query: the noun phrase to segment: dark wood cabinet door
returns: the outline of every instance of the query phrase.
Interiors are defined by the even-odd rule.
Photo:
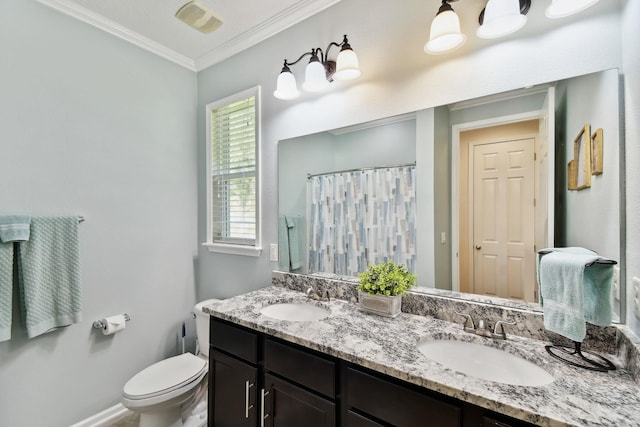
[[[331,401],[318,396],[269,374],[265,374],[264,390],[266,394],[264,400],[264,425],[268,427],[332,427],[336,426],[335,404]]]
[[[213,427],[255,427],[257,422],[257,413],[258,409],[257,398],[257,368],[212,349],[211,354],[209,400],[210,408],[208,426]]]

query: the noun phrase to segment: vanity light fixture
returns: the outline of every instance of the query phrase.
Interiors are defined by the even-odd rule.
[[[281,72],[277,80],[277,87],[274,93],[274,97],[285,100],[295,99],[300,95],[295,78],[289,67],[295,65],[305,57],[310,56],[309,62],[305,70],[305,80],[302,86],[303,90],[311,92],[319,92],[325,90],[334,79],[343,81],[357,79],[361,74],[357,57],[350,45],[345,34],[342,43],[334,42],[330,43],[324,52],[321,48],[314,48],[302,54],[296,61],[289,62],[286,58]],[[335,61],[328,59],[329,51],[333,46],[340,47],[341,49]]]
[[[552,0],[551,4],[545,11],[545,15],[549,18],[555,19],[558,18],[562,18],[582,11],[598,2],[598,0]]]
[[[481,13],[479,17],[480,26],[476,33],[478,37],[488,39],[502,37],[515,32],[523,27],[527,20],[526,15],[531,5],[531,0],[488,0],[486,6]]]
[[[430,30],[430,38],[424,47],[424,51],[429,54],[440,54],[449,52],[454,50],[461,46],[466,41],[466,36],[461,33],[459,18],[450,4],[450,3],[458,0],[442,0],[442,3],[435,17],[432,22]]]

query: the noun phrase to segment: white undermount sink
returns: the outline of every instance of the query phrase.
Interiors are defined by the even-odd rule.
[[[322,319],[330,315],[329,309],[316,305],[304,303],[277,303],[266,306],[260,310],[261,314],[274,319],[290,321],[313,321]]]
[[[523,386],[542,386],[553,382],[554,378],[544,369],[518,356],[499,349],[476,343],[452,340],[421,340],[418,344],[418,349],[427,357],[453,370],[481,379],[507,384]]]

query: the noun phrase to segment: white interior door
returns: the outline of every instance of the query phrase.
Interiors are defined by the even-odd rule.
[[[534,160],[535,138],[484,143],[471,144],[469,187],[471,193],[472,219],[472,276],[474,293],[478,294],[529,301],[535,301],[534,205]]]

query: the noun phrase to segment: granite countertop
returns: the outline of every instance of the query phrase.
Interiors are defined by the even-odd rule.
[[[203,309],[213,316],[292,342],[464,401],[541,426],[640,426],[640,389],[626,370],[596,372],[570,366],[548,355],[542,341],[514,336],[505,341],[488,339],[463,332],[460,325],[428,317],[402,313],[397,318],[386,318],[361,312],[356,304],[334,299],[329,302],[309,300],[303,293],[280,287],[272,286],[208,305]],[[551,384],[537,387],[517,386],[483,380],[448,369],[424,356],[415,345],[422,339],[434,339],[451,338],[482,343],[497,347],[525,358],[548,371],[555,379]],[[330,316],[314,322],[297,322],[276,320],[260,314],[261,307],[280,302],[305,302],[323,306],[330,310]],[[616,365],[620,365],[616,358],[607,355]]]

